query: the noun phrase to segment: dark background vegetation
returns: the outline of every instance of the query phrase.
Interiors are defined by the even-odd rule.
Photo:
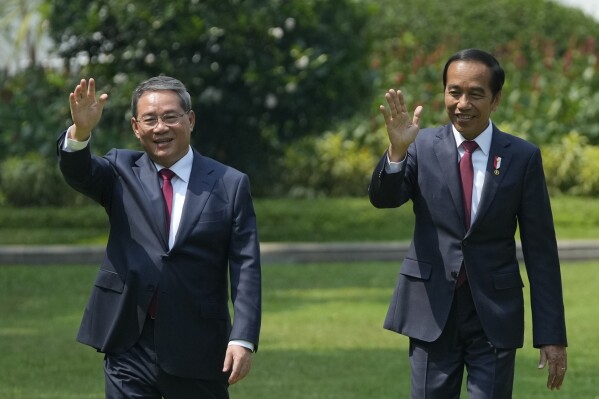
[[[599,194],[599,71],[597,43],[599,24],[580,11],[545,0],[447,1],[431,0],[423,8],[421,0],[206,0],[142,0],[30,0],[46,20],[42,27],[55,43],[53,58],[61,60],[59,68],[32,57],[29,65],[17,71],[0,70],[0,203],[10,207],[58,206],[88,203],[63,185],[56,168],[55,139],[70,123],[67,95],[81,78],[95,77],[100,92],[110,93],[110,100],[93,138],[94,151],[100,155],[112,147],[139,148],[130,129],[130,93],[140,81],[160,73],[177,77],[188,86],[199,121],[192,142],[202,153],[249,173],[256,198],[364,197],[372,168],[387,144],[378,107],[387,88],[402,88],[412,106],[424,105],[423,126],[446,124],[440,75],[446,58],[461,48],[476,47],[495,53],[508,73],[501,106],[492,118],[499,127],[529,140],[542,147],[550,192],[587,196]],[[0,6],[4,7],[25,1],[11,0]],[[35,55],[35,40],[28,44]]]

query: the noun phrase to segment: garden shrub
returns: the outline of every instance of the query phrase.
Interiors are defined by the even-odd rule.
[[[76,193],[66,185],[58,169],[57,163],[49,160],[36,153],[30,153],[22,157],[11,157],[2,162],[0,174],[0,189],[7,205],[18,207],[59,206],[76,203]]]

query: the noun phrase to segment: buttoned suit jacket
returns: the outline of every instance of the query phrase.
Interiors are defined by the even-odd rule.
[[[482,194],[476,216],[467,232],[464,226],[464,213],[456,143],[450,124],[442,127],[421,130],[409,148],[404,166],[399,173],[385,173],[386,153],[375,168],[369,189],[370,200],[374,206],[381,208],[397,207],[411,200],[415,217],[413,239],[401,266],[384,327],[390,330],[427,342],[435,341],[444,329],[452,304],[458,272],[463,262],[466,269],[473,300],[484,331],[493,345],[498,348],[515,348],[523,346],[524,328],[523,282],[518,261],[515,234],[519,226],[524,261],[530,286],[534,346],[553,344],[566,345],[566,333],[559,260],[551,210],[539,149],[526,141],[503,132],[494,126]],[[496,157],[501,157],[500,168],[495,172],[494,163]]]
[[[67,183],[76,190],[90,197],[105,208],[110,224],[110,231],[105,253],[83,316],[77,339],[101,352],[116,354],[125,352],[137,342],[143,328],[151,298],[157,288],[157,317],[155,321],[155,348],[160,366],[169,374],[190,378],[214,379],[225,378],[222,371],[228,341],[237,339],[252,342],[257,350],[261,320],[261,282],[260,257],[255,215],[247,175],[193,151],[193,162],[179,228],[173,246],[169,251],[166,223],[165,205],[156,168],[145,152],[113,149],[102,157],[92,155],[90,147],[74,152],[62,151],[66,131],[58,140],[59,165]],[[229,288],[234,312],[234,321],[232,325],[229,309]]]

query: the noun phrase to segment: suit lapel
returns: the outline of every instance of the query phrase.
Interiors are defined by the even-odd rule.
[[[217,178],[214,170],[196,150],[193,150],[193,163],[187,188],[184,206],[182,211],[180,224],[173,248],[188,236],[196,224],[217,181]]]
[[[456,143],[451,130],[451,125],[447,125],[439,130],[434,140],[433,148],[438,161],[439,167],[442,172],[451,195],[452,201],[461,220],[464,220],[464,210],[461,189],[461,184],[458,165],[458,155]]]
[[[481,194],[481,198],[475,219],[470,230],[474,229],[487,211],[505,175],[509,170],[511,155],[508,149],[511,143],[507,135],[493,125],[493,134],[485,175],[483,190]],[[496,174],[494,165],[496,157],[501,157],[500,167]]]
[[[156,167],[145,153],[140,159],[136,161],[133,171],[137,177],[142,190],[148,199],[149,203],[149,208],[145,210],[148,216],[147,220],[151,220],[156,234],[161,240],[164,246],[168,247],[166,225],[166,212],[164,200],[157,174]]]

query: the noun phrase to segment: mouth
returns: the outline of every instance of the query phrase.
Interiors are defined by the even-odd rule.
[[[459,122],[468,122],[474,118],[474,116],[470,115],[458,114],[454,116],[456,116],[456,120]]]
[[[174,140],[171,138],[161,138],[154,140],[154,144],[159,148],[164,147],[171,143]]]

